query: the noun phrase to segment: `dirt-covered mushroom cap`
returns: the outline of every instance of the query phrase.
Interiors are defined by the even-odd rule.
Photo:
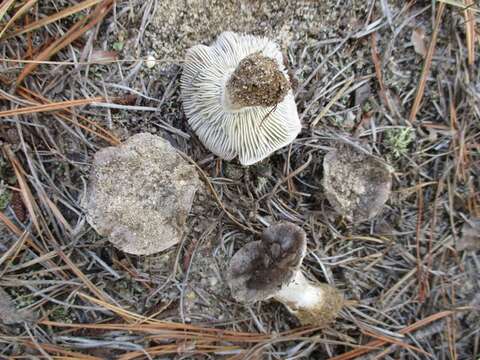
[[[94,157],[85,207],[88,222],[101,235],[106,236],[113,245],[125,252],[138,255],[148,255],[167,249],[181,240],[184,225],[193,201],[194,195],[200,183],[194,166],[187,163],[169,142],[160,137],[145,133],[133,136],[117,147],[107,147],[97,152]]]
[[[262,235],[262,240],[248,243],[234,255],[231,260],[228,272],[228,281],[234,298],[238,301],[248,303],[266,299],[274,295],[284,285],[290,282],[299,268],[306,252],[306,234],[301,228],[291,223],[281,222],[266,229]]]
[[[365,150],[360,149],[352,145],[344,143],[338,143],[335,149],[331,150],[324,158],[323,165],[323,170],[324,174],[323,181],[326,197],[335,210],[339,213],[343,215],[349,220],[355,222],[361,222],[372,218],[379,213],[388,199],[390,194],[392,182],[392,176],[389,167],[379,159],[371,155]]]
[[[302,129],[287,72],[283,63],[283,56],[277,44],[265,38],[248,35],[242,35],[231,32],[223,32],[211,46],[197,45],[187,51],[181,79],[181,85],[183,105],[189,123],[199,138],[208,149],[225,160],[231,160],[238,156],[240,163],[244,165],[250,165],[265,158],[275,151],[291,143]]]

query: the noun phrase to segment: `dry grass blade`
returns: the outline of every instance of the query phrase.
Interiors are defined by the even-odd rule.
[[[461,8],[463,10],[467,9],[466,8],[465,4],[460,1],[450,0],[439,0],[439,2],[443,3],[457,7]],[[480,12],[480,9],[474,8],[472,2],[471,10],[475,12]]]
[[[377,45],[377,36],[375,32],[371,34],[371,47],[372,59],[374,64],[375,70],[376,75],[380,90],[380,96],[385,105],[392,113],[392,109],[388,100],[386,93],[385,85],[383,79],[381,59],[380,58]]]
[[[6,215],[1,212],[0,213],[0,219],[10,232],[20,237],[23,233]],[[28,235],[27,240],[28,244],[36,251],[41,254],[41,251],[35,244]]]
[[[427,54],[424,63],[420,80],[417,90],[414,102],[412,106],[411,111],[409,116],[409,120],[411,123],[415,122],[417,114],[420,108],[422,100],[424,95],[427,78],[429,74],[432,63],[433,56],[436,46],[437,39],[442,17],[445,9],[445,3],[441,3],[438,8],[431,40],[429,46]]]
[[[60,102],[33,106],[16,109],[3,111],[0,112],[0,118],[5,117],[15,116],[28,114],[58,110],[64,109],[76,106],[80,106],[95,103],[102,102],[106,100],[102,97],[94,97],[96,98],[85,99],[71,100]]]
[[[34,22],[10,34],[6,37],[7,39],[12,37],[21,35],[47,25],[54,22],[66,17],[73,15],[81,11],[89,8],[99,3],[104,0],[87,0],[75,5],[53,14],[47,17]],[[35,2],[38,0],[29,0]]]
[[[0,212],[0,220],[6,227],[9,231],[19,237],[23,237],[23,231],[18,228],[6,215]],[[27,232],[26,237],[26,242],[30,248],[31,248],[38,254],[43,254],[42,249],[32,240],[31,236]],[[42,262],[45,261],[51,268],[55,268],[58,266],[54,262],[49,259],[54,256],[48,256],[43,259],[38,261]],[[64,280],[68,277],[64,271],[60,270],[59,272]],[[37,262],[35,259],[31,262]]]
[[[28,0],[14,15],[0,32],[0,39],[1,39],[3,35],[7,30],[16,20],[27,12],[38,0]]]
[[[57,253],[62,259],[69,267],[82,281],[93,294],[102,299],[106,303],[113,302],[113,300],[106,294],[102,291],[97,288],[70,259],[69,257],[64,254],[62,250],[58,250]]]
[[[121,142],[117,137],[110,132],[94,122],[83,116],[76,114],[76,117],[88,125],[84,125],[76,121],[71,118],[73,114],[69,108],[64,108],[59,110],[54,110],[62,120],[73,124],[92,134],[101,138],[112,145],[117,145]],[[48,99],[23,86],[18,86],[16,90],[18,94],[30,102],[36,103],[40,105],[44,105],[53,104]],[[4,77],[0,76],[0,81],[4,83],[6,86],[10,86],[10,82]]]
[[[221,200],[218,194],[212,184],[207,175],[203,170],[193,159],[183,152],[179,151],[182,156],[192,164],[194,165],[199,172],[201,176],[205,181],[218,204],[222,209],[228,218],[242,229],[249,231],[255,234],[259,234],[259,232],[251,227],[247,226],[243,224],[238,220],[226,209]]]
[[[52,213],[58,221],[60,223],[65,227],[69,233],[73,233],[73,230],[70,225],[65,218],[62,213],[58,208],[57,205],[44,194],[40,194],[40,195],[42,199],[48,206],[52,212]]]
[[[101,360],[101,358],[93,356],[83,354],[69,350],[67,350],[59,346],[51,344],[41,343],[37,345],[39,345],[44,351],[46,351],[50,353],[54,353],[64,355],[60,357],[54,357],[56,358],[67,359],[90,360]],[[29,347],[34,348],[35,344],[30,340],[25,340],[23,343]]]
[[[82,293],[78,293],[81,297],[93,303],[101,306],[106,309],[110,310],[123,318],[128,321],[135,322],[142,322],[142,323],[146,322],[150,323],[151,322],[155,323],[158,321],[148,319],[142,316],[119,307],[104,301],[99,300]]]
[[[129,311],[122,308],[100,300],[94,298],[82,293],[78,293],[81,297],[95,304],[105,308],[128,320],[135,321],[137,324],[110,324],[111,325],[115,326],[119,325],[128,327],[132,326],[133,328],[142,327],[146,330],[153,328],[168,329],[173,330],[211,332],[219,332],[227,334],[231,333],[251,336],[255,336],[258,334],[240,333],[236,333],[218,329],[199,327],[199,326],[161,321],[154,319],[150,319],[138,314]],[[104,325],[110,326],[109,324]]]
[[[417,275],[417,279],[419,287],[418,296],[419,301],[422,303],[425,301],[426,293],[426,287],[425,280],[422,267],[422,260],[420,248],[421,248],[421,243],[424,207],[423,191],[420,187],[417,192],[417,206],[418,214],[417,212],[416,235],[416,243]]]
[[[431,356],[433,356],[431,354],[417,347],[413,346],[394,338],[388,336],[377,334],[374,333],[369,331],[365,331],[365,334],[382,341],[400,346],[400,347],[416,351],[424,355]]]
[[[5,145],[3,148],[5,156],[10,162],[12,166],[20,186],[22,199],[29,213],[34,226],[38,233],[41,233],[41,229],[35,212],[35,201],[32,194],[24,175],[24,172],[17,158],[8,145]]]
[[[202,345],[197,343],[193,344],[187,344],[178,344],[162,345],[149,348],[145,349],[141,351],[134,351],[123,355],[118,358],[120,360],[130,360],[135,359],[139,357],[144,357],[146,352],[149,356],[156,355],[161,355],[182,353],[182,348],[184,348],[187,353],[192,351],[193,349],[197,352],[205,354],[223,352],[235,350],[240,350],[241,348],[237,346],[224,346]]]
[[[283,338],[287,339],[293,336],[300,336],[319,330],[315,327],[300,328],[274,335],[257,333],[241,332],[210,327],[205,327],[181,323],[170,322],[147,318],[141,315],[126,310],[118,306],[97,299],[83,293],[78,293],[81,297],[95,304],[103,307],[122,317],[127,320],[135,321],[135,323],[126,324],[116,323],[88,324],[68,324],[45,320],[41,323],[48,326],[74,328],[86,328],[102,330],[119,330],[133,332],[152,334],[151,337],[157,339],[196,339],[200,338],[205,340],[209,339],[213,341],[223,340],[224,341],[232,341],[246,343],[256,343],[269,340],[273,336],[277,339]],[[158,332],[161,330],[168,330],[168,332]]]
[[[24,232],[16,241],[0,258],[0,266],[8,259],[10,258],[10,262],[14,261],[13,260],[16,256],[23,246],[28,236],[26,232]],[[0,273],[0,279],[4,272],[4,271]]]
[[[474,4],[474,0],[465,0],[465,4],[467,8],[464,11],[465,22],[466,32],[466,38],[468,53],[468,62],[471,67],[475,64],[475,45],[476,35],[475,26],[476,22],[473,10],[472,8]]]
[[[353,82],[355,78],[350,78],[345,84],[334,96],[331,100],[322,110],[316,118],[315,118],[311,124],[311,127],[314,128],[317,124],[326,114],[330,109],[344,94],[348,89]]]
[[[221,329],[196,327],[198,326],[179,323],[159,322],[152,324],[142,324],[138,325],[134,324],[108,323],[93,324],[77,323],[79,324],[62,323],[53,321],[43,320],[41,324],[54,327],[84,329],[109,330],[115,330],[151,334],[155,337],[161,337],[173,339],[181,339],[196,338],[200,335],[205,339],[212,336],[219,340],[231,337],[237,335],[237,341],[240,338],[248,342],[259,341],[267,338],[267,335],[257,334],[248,334],[250,337],[245,337],[243,333],[236,334],[234,331],[225,331]],[[159,330],[169,330],[169,332],[158,334]]]
[[[120,143],[120,140],[110,132],[94,122],[83,116],[77,114],[77,118],[86,123],[88,126],[84,125],[73,120],[69,117],[73,114],[68,108],[58,111],[58,116],[63,120],[72,123],[93,134],[103,139],[112,145],[116,145]],[[27,100],[37,103],[42,104],[52,104],[50,101],[41,95],[36,93],[33,91],[22,86],[17,86],[17,93]],[[7,80],[1,77],[0,76],[0,80],[6,84],[10,84]]]
[[[36,56],[35,60],[40,61],[46,60],[71,43],[80,37],[86,32],[91,29],[101,21],[111,9],[113,6],[113,0],[104,0],[102,3],[98,4],[94,11],[88,16],[80,20],[74,25],[70,29],[65,35],[55,41]],[[24,68],[17,78],[16,83],[18,85],[33,71],[37,68],[38,64],[36,63],[29,63]]]
[[[150,334],[148,338],[159,340],[170,340],[175,339],[212,341],[210,342],[223,341],[245,343],[262,343],[271,339],[289,341],[294,337],[298,337],[318,330],[319,328],[297,329],[278,334],[245,333],[213,328],[209,328],[180,323],[157,321],[156,323],[144,324],[98,323],[99,324],[91,323],[63,323],[47,320],[43,320],[39,324],[54,327],[77,329],[91,329],[109,331],[126,331],[131,333],[144,334]]]
[[[330,360],[350,360],[354,359],[371,351],[376,350],[388,342],[384,340],[374,340],[354,350],[348,352],[341,355],[330,358]],[[400,334],[406,334],[419,329],[424,326],[428,324],[441,319],[449,316],[455,313],[454,311],[445,311],[435,314],[434,314],[411,325],[406,327],[399,331]]]
[[[0,6],[0,20],[1,22],[3,18],[6,13],[10,7],[15,1],[16,0],[7,0],[2,4]]]

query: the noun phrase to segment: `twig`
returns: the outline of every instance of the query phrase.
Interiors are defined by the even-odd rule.
[[[445,9],[445,3],[440,3],[438,8],[434,27],[431,40],[429,46],[425,59],[420,80],[419,85],[417,89],[416,96],[410,112],[409,120],[412,124],[416,121],[416,117],[421,105],[422,100],[424,95],[427,78],[430,72],[433,56],[435,51],[438,34],[440,27],[442,16]]]

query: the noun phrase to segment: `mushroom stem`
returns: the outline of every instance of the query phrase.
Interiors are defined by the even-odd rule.
[[[288,309],[292,313],[298,317],[302,324],[313,324],[321,326],[326,325],[334,320],[344,304],[344,299],[340,292],[330,285],[321,283],[315,284],[306,279],[302,272],[298,270],[293,279],[289,284],[283,286],[274,296],[276,300],[282,302]]]
[[[286,95],[290,89],[290,84],[288,79],[280,69],[276,61],[257,52],[245,57],[238,65],[226,82],[224,92],[224,102],[227,108],[233,111],[246,107],[255,106],[272,107],[282,102]]]

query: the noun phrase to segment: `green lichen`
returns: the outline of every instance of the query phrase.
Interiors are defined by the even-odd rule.
[[[0,193],[0,210],[4,210],[7,207],[11,200],[11,192],[10,192],[6,190]]]
[[[386,134],[385,142],[390,151],[391,155],[396,159],[400,158],[408,153],[408,148],[414,139],[414,132],[412,128],[406,127],[400,128],[395,128],[387,130],[385,136]]]
[[[49,318],[51,321],[55,321],[65,323],[73,323],[76,319],[76,317],[74,313],[72,313],[71,309],[63,306],[56,306],[52,311],[50,314]]]
[[[9,191],[3,183],[4,182],[0,182],[0,210],[4,210],[7,207],[11,200],[12,195],[10,189]]]

